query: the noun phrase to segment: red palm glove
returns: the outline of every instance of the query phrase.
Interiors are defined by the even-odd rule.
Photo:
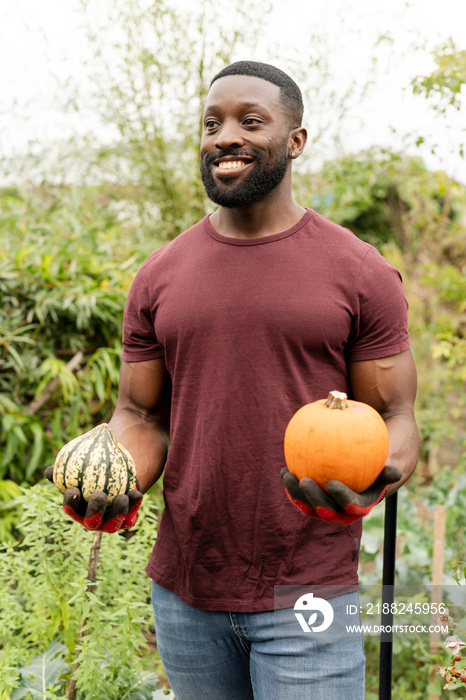
[[[282,468],[281,475],[286,487],[288,498],[306,516],[319,519],[332,524],[350,524],[368,514],[376,504],[384,498],[389,484],[395,483],[401,479],[403,473],[395,466],[386,466],[373,484],[362,493],[356,493],[340,481],[334,480],[327,483],[328,494],[313,480],[307,477],[300,480],[286,468]]]
[[[63,510],[71,518],[89,530],[112,533],[133,527],[137,521],[138,511],[142,502],[142,494],[139,490],[139,485],[136,480],[136,489],[131,490],[126,494],[117,495],[111,505],[107,507],[107,496],[104,492],[98,491],[91,495],[89,502],[85,501],[79,488],[73,487],[66,489],[63,501]],[[44,476],[53,483],[53,465],[44,470]]]

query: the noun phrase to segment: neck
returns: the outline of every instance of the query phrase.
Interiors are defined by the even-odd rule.
[[[264,237],[285,231],[291,228],[299,222],[306,210],[295,202],[290,192],[289,197],[271,197],[272,193],[268,197],[246,207],[228,208],[220,206],[210,217],[210,223],[217,232],[227,237],[250,239]]]

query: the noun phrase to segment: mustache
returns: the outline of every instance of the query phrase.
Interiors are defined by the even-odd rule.
[[[255,160],[260,161],[261,159],[259,154],[252,152],[248,152],[243,150],[233,149],[222,149],[220,152],[220,150],[214,154],[206,154],[203,160],[206,165],[211,165],[215,161],[220,158],[229,157],[238,157],[236,158],[247,157],[252,158]]]

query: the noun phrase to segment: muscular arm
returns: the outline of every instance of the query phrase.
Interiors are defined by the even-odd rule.
[[[399,354],[379,359],[351,363],[349,368],[350,378],[354,399],[368,404],[375,408],[384,418],[389,432],[390,444],[387,464],[399,467],[403,475],[399,481],[389,486],[387,495],[393,493],[411,476],[417,463],[419,446],[419,435],[413,409],[417,386],[416,370],[410,349]]]
[[[119,390],[118,399],[114,414],[109,424],[117,438],[128,450],[134,459],[141,491],[145,493],[159,478],[164,468],[168,450],[169,428],[169,417],[171,390],[170,378],[162,358],[140,362],[123,362],[120,371]]]

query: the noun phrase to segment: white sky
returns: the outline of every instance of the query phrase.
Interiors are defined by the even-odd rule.
[[[394,57],[381,51],[381,59],[384,69],[371,95],[345,126],[342,140],[345,150],[352,151],[375,144],[397,147],[404,135],[416,131],[424,136],[431,132],[440,146],[436,158],[431,157],[425,149],[422,153],[431,168],[442,167],[452,176],[466,183],[466,164],[457,156],[459,131],[448,131],[423,98],[411,96],[410,80],[419,73],[429,73],[434,66],[430,53],[451,36],[461,48],[465,48],[466,0],[316,0],[276,1],[270,25],[265,28],[254,58],[261,61],[261,48],[268,53],[267,61],[276,53],[278,65],[288,57],[294,59],[314,50],[309,38],[318,27],[327,35],[332,50],[330,60],[342,87],[362,73],[371,58],[371,45],[382,31],[393,39]],[[89,123],[89,115],[63,113],[57,105],[57,78],[79,82],[87,45],[79,28],[77,10],[80,0],[0,0],[0,154],[26,153],[34,144],[50,143]],[[175,0],[177,6],[185,7],[189,0]],[[448,118],[460,125],[461,114]],[[425,44],[423,50],[414,51],[412,47]],[[462,117],[466,127],[464,111]]]

